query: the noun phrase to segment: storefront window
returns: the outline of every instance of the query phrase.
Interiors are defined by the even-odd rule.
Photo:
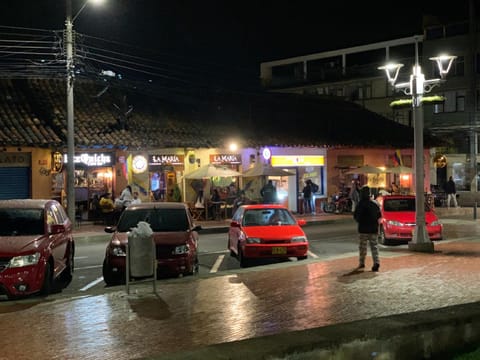
[[[299,181],[298,186],[300,193],[304,187],[307,180],[311,180],[314,184],[318,185],[318,191],[314,193],[318,196],[321,195],[325,195],[324,183],[323,178],[324,180],[324,168],[320,166],[318,167],[298,167],[298,177]]]

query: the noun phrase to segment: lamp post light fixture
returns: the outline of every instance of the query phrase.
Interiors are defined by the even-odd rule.
[[[433,244],[429,238],[426,227],[425,216],[424,164],[423,120],[423,115],[422,98],[424,93],[429,93],[436,86],[438,86],[445,81],[445,77],[451,67],[452,63],[456,56],[450,56],[444,55],[437,57],[430,58],[430,60],[436,61],[441,78],[426,80],[419,64],[418,46],[419,36],[415,36],[415,62],[409,82],[395,84],[402,64],[390,64],[377,68],[380,70],[385,70],[389,82],[394,89],[402,91],[405,95],[411,95],[412,99],[412,111],[414,127],[415,185],[416,202],[415,209],[416,214],[415,227],[412,239],[408,245],[410,250],[426,252],[433,252],[434,248]]]
[[[66,0],[65,42],[66,54],[66,72],[67,122],[67,182],[66,186],[67,198],[67,213],[72,222],[75,222],[75,168],[74,161],[75,149],[74,126],[74,72],[73,43],[73,23],[89,2],[101,3],[104,0],[86,0],[83,5],[72,19],[72,0]]]

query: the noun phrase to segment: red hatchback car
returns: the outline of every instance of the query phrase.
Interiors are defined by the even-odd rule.
[[[103,277],[106,285],[117,285],[126,281],[126,246],[128,242],[128,233],[142,221],[149,224],[153,232],[157,263],[157,277],[188,275],[196,274],[198,270],[198,232],[202,226],[195,226],[187,205],[183,203],[169,202],[152,202],[128,206],[122,213],[116,226],[105,227],[105,231],[113,234],[111,239],[107,245],[103,265]]]
[[[409,242],[412,238],[416,223],[415,200],[415,195],[387,195],[376,198],[381,210],[381,221],[379,241],[382,244],[387,244],[391,242]],[[433,209],[432,210],[426,202],[425,207],[425,213],[426,227],[430,240],[442,240],[443,236],[443,226],[439,220]]]
[[[286,258],[295,257],[299,260],[303,260],[307,258],[309,246],[308,240],[304,232],[301,228],[306,222],[302,219],[297,221],[288,209],[281,205],[264,204],[260,205],[244,205],[238,208],[233,217],[229,228],[228,239],[228,249],[231,255],[237,257],[240,262],[241,267],[249,266],[253,259],[270,258]]]
[[[64,286],[71,282],[74,266],[75,245],[72,233],[72,224],[61,204],[54,200],[41,200],[23,199],[21,200],[0,200],[0,295],[6,295],[9,299],[36,293],[47,295],[51,292],[57,281]]]

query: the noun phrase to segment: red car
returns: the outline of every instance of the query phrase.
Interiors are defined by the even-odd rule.
[[[41,200],[23,199],[21,200],[0,200],[0,295],[5,295],[10,299],[37,293],[48,295],[52,290],[54,285],[61,284],[65,286],[71,282],[74,265],[75,244],[72,233],[72,224],[61,204],[54,200]]]
[[[111,240],[107,245],[103,265],[103,277],[106,285],[113,285],[124,283],[126,279],[126,246],[128,242],[128,233],[141,222],[147,222],[152,229],[155,246],[157,265],[157,276],[159,277],[195,274],[198,272],[198,232],[202,226],[195,226],[187,205],[183,203],[169,202],[152,202],[132,205],[128,206],[122,213],[116,226],[109,226],[105,228],[106,232],[113,233]]]
[[[409,242],[412,238],[416,223],[415,200],[415,195],[385,195],[377,198],[381,211],[381,221],[379,241],[382,244],[387,244],[391,242]],[[439,220],[433,209],[432,210],[426,202],[425,207],[425,213],[426,227],[430,240],[442,240],[443,236],[443,226]]]
[[[229,229],[228,236],[228,249],[231,255],[237,257],[240,262],[241,267],[249,266],[253,259],[270,258],[286,258],[295,257],[299,260],[303,260],[307,258],[309,246],[308,240],[304,232],[301,228],[306,222],[302,219],[297,221],[288,209],[281,205],[265,204],[260,205],[244,205],[239,207],[233,216]]]

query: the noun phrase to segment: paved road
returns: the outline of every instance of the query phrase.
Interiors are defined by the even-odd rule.
[[[277,266],[246,269],[242,272],[162,281],[157,295],[152,293],[152,287],[146,284],[132,286],[132,294],[127,295],[124,287],[110,288],[107,293],[69,299],[54,300],[34,298],[29,301],[0,303],[0,324],[6,324],[0,328],[0,359],[31,359],[33,355],[37,359],[129,359],[164,356],[183,350],[194,350],[205,345],[227,342],[378,317],[479,301],[480,237],[467,235],[479,232],[478,221],[464,219],[447,220],[463,223],[466,235],[459,240],[436,243],[434,254],[410,252],[402,247],[381,258],[380,273],[368,271],[355,271],[356,256],[318,261],[308,260],[286,268]]]

